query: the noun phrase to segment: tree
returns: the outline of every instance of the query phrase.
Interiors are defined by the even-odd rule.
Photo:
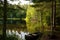
[[[35,19],[36,12],[35,8],[31,7],[32,6],[28,6],[26,14],[26,21],[27,25],[26,23],[28,31],[31,33],[35,32],[35,28],[37,21],[35,23],[34,19],[35,21],[34,17]]]
[[[3,40],[6,40],[6,27],[7,15],[6,16],[7,12],[7,0],[4,0],[4,12],[3,17],[4,21],[3,26],[4,24],[3,29],[3,38],[4,36]]]
[[[40,2],[51,2],[52,0],[33,0],[34,3],[40,3]],[[53,1],[55,1],[53,0]]]
[[[2,1],[0,0],[0,7],[1,9],[0,9],[1,11],[0,14],[2,14],[3,13],[3,15],[1,15],[1,18],[3,18],[3,36],[4,37],[3,40],[6,40],[6,27],[7,25],[6,24],[7,24],[7,14],[12,12],[11,11],[15,10],[15,13],[17,13],[19,11],[15,10],[15,6],[13,5],[13,7],[9,8],[9,6],[7,6],[8,5],[7,0]],[[17,8],[19,10],[19,8],[22,9],[22,8],[19,7],[18,5]],[[25,17],[25,14],[21,14],[21,15],[24,15],[22,18]],[[6,12],[9,11],[8,9],[10,9],[10,12]],[[13,11],[12,13],[14,13]],[[12,6],[12,5],[9,5]],[[14,14],[13,15],[15,16]],[[14,7],[14,8],[13,7]],[[4,13],[3,12],[4,12]],[[22,12],[23,13],[23,12]]]

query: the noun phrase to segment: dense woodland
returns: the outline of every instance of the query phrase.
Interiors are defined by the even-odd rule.
[[[41,31],[46,28],[48,28],[46,30],[49,28],[51,28],[51,24],[52,22],[51,21],[52,9],[51,5],[52,7],[52,1],[42,1],[44,0],[40,1],[39,0],[35,1],[34,0],[32,1],[36,4],[32,5],[23,5],[25,6],[17,5],[7,4],[7,24],[20,24],[21,22],[19,21],[24,20],[26,20],[27,29],[31,31],[30,29],[33,27],[35,27],[31,30],[36,31],[36,28],[41,30]],[[56,25],[59,26],[60,24],[60,22],[59,19],[60,21],[59,17],[60,19],[59,8],[60,10],[59,5],[59,1],[57,0],[56,3],[57,1],[56,6]],[[3,2],[1,0],[0,5],[0,24],[3,24]],[[31,26],[31,27],[30,28],[30,26]]]
[[[52,0],[50,0],[48,1],[48,0],[43,0],[41,1],[41,0],[33,0],[34,3],[34,5],[24,5],[23,6],[18,4],[18,5],[12,5],[12,4],[9,4],[7,3],[7,14],[6,15],[7,16],[7,20],[6,23],[7,23],[7,29],[11,29],[11,30],[14,29],[14,30],[17,30],[18,29],[26,30],[27,29],[30,33],[33,33],[38,31],[40,31],[40,32],[45,33],[47,32],[47,33],[50,33],[51,32],[52,24],[53,22],[52,22]],[[55,18],[55,23],[56,25],[55,25],[56,27],[55,27],[55,31],[58,31],[59,32],[60,31],[60,10],[59,9],[60,9],[60,1],[59,0],[56,0],[56,15],[55,16],[56,18]],[[0,30],[2,30],[2,27],[3,27],[3,15],[4,15],[4,11],[3,11],[3,1],[0,1]],[[54,5],[54,1],[53,1],[53,5]],[[11,28],[12,26],[13,28]],[[54,6],[53,6],[54,7]],[[1,32],[1,31],[0,31]]]

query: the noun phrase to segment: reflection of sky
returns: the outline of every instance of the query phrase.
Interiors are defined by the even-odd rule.
[[[17,0],[13,1],[7,0],[8,2],[8,3],[12,4],[16,4],[16,6],[19,2],[20,5],[29,4],[33,4],[32,1],[33,0],[28,1],[24,0]]]

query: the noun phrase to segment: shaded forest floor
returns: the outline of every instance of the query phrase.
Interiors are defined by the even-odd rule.
[[[60,40],[60,32],[57,32],[55,33],[56,37],[54,35],[53,39],[48,35],[50,34],[44,34],[41,39],[42,40]],[[55,38],[54,39],[54,37],[55,37]]]

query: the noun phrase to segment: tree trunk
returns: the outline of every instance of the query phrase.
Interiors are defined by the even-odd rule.
[[[6,16],[7,12],[7,0],[4,0],[4,10],[3,21],[3,40],[6,40],[6,26],[7,14]]]
[[[55,33],[56,23],[56,1],[52,1],[52,24],[51,29],[52,27],[51,31],[52,30],[51,38],[55,38],[56,37]]]

